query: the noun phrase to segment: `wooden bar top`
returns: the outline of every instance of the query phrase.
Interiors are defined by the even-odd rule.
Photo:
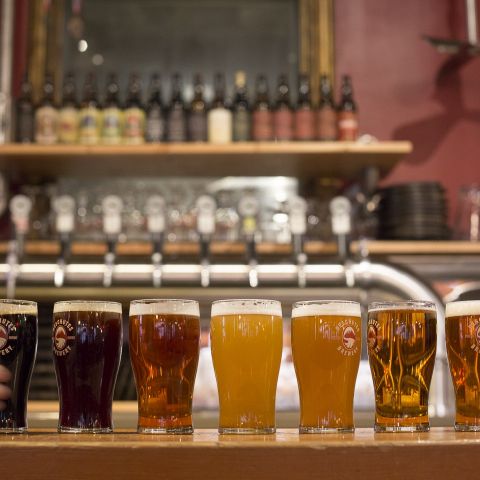
[[[16,480],[46,478],[50,480],[87,479],[196,479],[222,480],[251,479],[367,479],[371,480],[422,479],[479,479],[480,465],[480,433],[455,433],[452,428],[433,428],[430,432],[415,434],[375,434],[372,429],[357,429],[354,434],[340,435],[299,435],[295,429],[281,429],[274,435],[244,436],[220,435],[214,430],[198,430],[191,436],[140,435],[130,431],[119,431],[111,435],[59,434],[49,431],[32,430],[28,434],[14,435],[0,435],[0,448],[2,463],[2,478]]]

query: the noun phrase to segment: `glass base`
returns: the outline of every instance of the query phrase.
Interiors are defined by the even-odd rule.
[[[299,426],[299,434],[337,434],[350,433],[354,433],[355,429],[354,427],[337,428],[319,427],[315,427]]]
[[[169,435],[167,434],[182,435],[193,434],[194,431],[193,426],[171,427],[172,428],[151,428],[138,426],[137,432],[143,434],[164,434]]]
[[[218,434],[228,434],[251,435],[257,435],[272,434],[276,433],[276,427],[258,428],[247,428],[225,427],[218,427]]]
[[[409,424],[402,425],[396,424],[395,425],[389,424],[380,424],[376,423],[374,429],[376,433],[394,433],[403,432],[407,433],[422,432],[427,432],[431,429],[429,423]]]
[[[71,427],[59,426],[58,428],[58,432],[61,433],[87,434],[98,434],[113,433],[113,429],[111,428],[81,428]]]
[[[480,432],[480,425],[476,424],[469,424],[455,422],[455,431],[460,432]]]
[[[26,433],[27,431],[27,427],[18,427],[11,428],[13,427],[10,427],[6,428],[0,428],[0,434],[19,434]]]

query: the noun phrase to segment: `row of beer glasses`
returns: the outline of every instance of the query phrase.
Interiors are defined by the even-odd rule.
[[[275,433],[275,396],[282,351],[283,320],[280,302],[272,300],[223,300],[212,303],[211,348],[218,389],[220,410],[219,433]],[[153,300],[134,300],[130,305],[129,334],[130,355],[138,394],[138,431],[144,433],[192,433],[192,399],[199,356],[200,322],[198,302],[191,300]],[[353,397],[361,350],[361,311],[358,302],[332,301],[296,302],[292,308],[291,334],[293,359],[300,393],[300,433],[353,432]],[[112,399],[122,348],[122,307],[116,302],[66,301],[54,305],[52,342],[60,401],[59,432],[112,432]],[[434,303],[410,301],[393,303],[374,303],[369,305],[367,337],[368,352],[374,386],[376,411],[375,426],[376,432],[429,430],[428,397],[436,353],[436,312]],[[37,306],[35,302],[0,300],[0,364],[11,372],[13,388],[10,399],[0,403],[0,430],[20,432],[26,430],[26,409],[28,392],[37,346]],[[480,431],[480,366],[477,358],[480,347],[480,301],[447,303],[446,326],[447,350],[456,397],[456,430]]]

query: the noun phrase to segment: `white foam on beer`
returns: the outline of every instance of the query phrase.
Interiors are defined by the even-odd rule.
[[[480,300],[472,300],[470,301],[464,301],[450,302],[446,304],[446,317],[458,317],[476,315],[480,315]]]
[[[121,304],[116,302],[100,301],[67,301],[63,302],[55,302],[53,313],[80,312],[88,312],[111,313],[115,313],[122,314],[122,308]]]
[[[159,299],[158,301],[138,302],[131,302],[129,314],[130,316],[149,315],[182,315],[199,317],[200,315],[198,302],[181,300],[163,300]]]
[[[401,302],[389,304],[385,304],[381,303],[380,304],[371,306],[369,304],[368,312],[383,311],[389,311],[408,310],[428,312],[436,312],[436,306],[430,302],[414,301],[407,301],[405,302]]]
[[[38,311],[37,304],[33,302],[31,303],[23,303],[11,302],[7,301],[0,301],[0,315],[12,315],[16,314],[25,315],[37,315]]]
[[[353,303],[347,302],[343,303],[339,302],[327,302],[323,303],[309,303],[297,306],[292,309],[292,318],[319,316],[336,316],[357,317],[361,317],[361,308],[359,303],[351,302]]]
[[[217,316],[238,315],[246,314],[253,315],[265,315],[282,317],[281,303],[279,301],[250,299],[246,300],[238,299],[240,300],[223,301],[212,303],[211,317]]]

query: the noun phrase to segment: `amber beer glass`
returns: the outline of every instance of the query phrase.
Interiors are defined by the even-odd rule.
[[[455,430],[460,431],[480,431],[480,364],[479,360],[480,344],[480,300],[478,301],[463,301],[447,303],[446,308],[446,342],[448,359],[455,392],[456,404]]]
[[[185,434],[193,433],[192,416],[192,400],[199,357],[200,339],[200,322],[198,302],[192,300],[164,299],[150,299],[148,300],[134,300],[130,305],[129,340],[130,354],[137,390],[139,415],[138,422],[138,431],[142,433],[162,433]]]
[[[211,349],[219,396],[220,417],[219,422],[219,433],[246,434],[252,433],[267,434],[275,432],[275,404],[277,383],[282,353],[283,322],[280,302],[271,300],[225,300],[213,302],[211,324]]]
[[[367,342],[370,366],[373,378],[376,410],[375,432],[429,431],[428,402],[429,390],[434,367],[436,348],[436,310],[434,302],[408,301],[406,302],[395,302],[373,303],[369,305],[368,316]]]
[[[318,301],[298,302],[293,305],[291,329],[292,353],[300,394],[300,433],[333,433],[354,431],[353,406],[355,384],[360,361],[361,349],[361,313],[360,304],[355,301]]]
[[[31,377],[35,361],[37,348],[38,326],[37,304],[34,302],[18,300],[0,300],[0,364],[10,371],[11,376],[10,380],[6,385],[11,391],[10,397],[0,409],[0,432],[11,433],[20,433],[27,430],[27,403]]]
[[[104,301],[62,301],[54,304],[52,342],[60,403],[59,424],[58,428],[60,432],[83,433],[108,433],[113,431],[112,416],[112,402],[122,349],[122,308],[120,303]]]

